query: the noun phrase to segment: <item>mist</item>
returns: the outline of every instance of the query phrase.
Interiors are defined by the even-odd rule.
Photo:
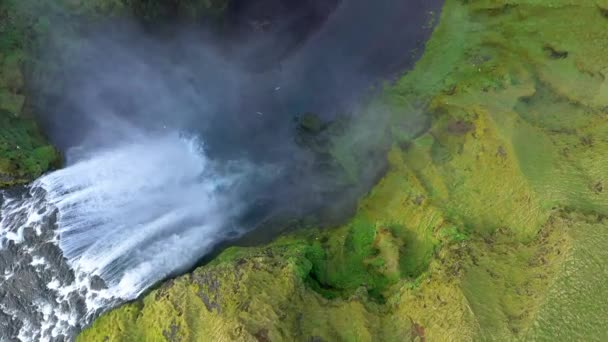
[[[441,2],[411,1],[381,1],[307,2],[293,8],[284,4],[264,9],[240,0],[228,10],[227,21],[222,29],[176,20],[153,30],[138,20],[121,17],[71,25],[54,20],[40,57],[45,63],[47,77],[31,77],[30,87],[41,97],[34,107],[52,141],[65,152],[65,168],[46,175],[37,184],[47,192],[47,200],[57,208],[60,247],[74,268],[85,273],[101,276],[118,297],[130,299],[161,279],[189,268],[223,241],[232,241],[246,234],[249,244],[267,240],[298,222],[320,226],[336,225],[353,212],[358,198],[370,189],[386,168],[386,153],[390,145],[389,111],[379,105],[371,109],[366,101],[385,81],[401,74],[414,60],[410,50],[420,47],[431,30],[423,28],[429,19],[428,11],[438,8]],[[360,116],[363,107],[369,115]]]
[[[182,271],[211,249],[216,242],[241,234],[244,228],[237,222],[238,215],[250,205],[246,195],[254,182],[259,184],[271,179],[277,170],[243,162],[233,165],[226,163],[218,165],[205,157],[204,147],[197,138],[170,133],[157,134],[141,133],[108,149],[98,149],[91,156],[80,156],[74,164],[40,178],[33,187],[44,189],[47,202],[57,209],[58,215],[56,224],[64,257],[68,259],[78,273],[100,276],[109,288],[112,296],[130,300],[152,284],[173,273]]]
[[[51,141],[64,155],[63,167],[47,173],[29,185],[0,191],[0,248],[2,293],[0,323],[13,328],[0,331],[0,338],[40,341],[70,339],[102,313],[138,296],[157,284],[207,262],[229,245],[259,245],[291,230],[310,227],[329,228],[344,223],[355,212],[357,202],[385,173],[394,130],[414,136],[426,129],[424,100],[402,109],[384,103],[381,92],[413,65],[432,29],[430,12],[441,8],[441,0],[302,0],[232,0],[222,16],[198,17],[180,7],[189,1],[51,1],[21,0],[12,2],[33,34],[23,63],[26,97],[22,115],[34,115]],[[133,6],[106,13],[95,6]],[[153,17],[142,15],[148,6],[161,10]],[[390,127],[398,115],[398,128]]]

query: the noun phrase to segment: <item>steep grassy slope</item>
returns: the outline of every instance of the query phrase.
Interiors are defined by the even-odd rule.
[[[28,23],[20,17],[12,2],[3,0],[0,4],[0,187],[14,184],[27,182],[32,180],[59,162],[59,156],[53,147],[48,144],[36,125],[29,117],[29,108],[26,103],[26,91],[23,68],[27,58],[26,50],[30,41]]]
[[[165,284],[140,300],[105,314],[78,338],[82,341],[270,341],[293,340],[305,341],[502,340],[606,340],[608,333],[603,324],[608,318],[604,263],[608,260],[608,191],[604,188],[608,182],[608,79],[608,2],[589,0],[448,0],[437,28],[416,68],[387,90],[362,115],[372,116],[378,107],[391,111],[390,130],[394,143],[389,154],[389,172],[360,204],[356,215],[344,226],[322,231],[306,230],[258,248],[230,248],[209,264]],[[407,128],[413,112],[423,110],[433,119],[429,130],[415,137]]]
[[[41,134],[37,126],[32,120],[22,118],[0,108],[0,187],[29,182],[39,176],[50,168],[57,165],[59,158],[57,151],[49,144]]]

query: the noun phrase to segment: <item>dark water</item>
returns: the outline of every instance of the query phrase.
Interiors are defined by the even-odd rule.
[[[293,124],[293,117],[306,112],[316,113],[326,120],[334,119],[338,115],[356,112],[362,98],[371,93],[370,88],[382,82],[394,80],[407,71],[420,56],[433,27],[428,25],[431,19],[437,20],[443,1],[392,1],[382,0],[371,4],[367,1],[343,1],[325,17],[322,25],[317,26],[287,57],[258,74],[244,87],[241,108],[233,111],[234,119],[221,118],[227,130],[236,129],[227,137],[221,128],[217,144],[243,152],[242,146],[258,146],[259,150],[254,153],[257,157],[271,157],[279,144],[284,153],[296,160],[299,154],[292,145],[296,129]],[[383,151],[368,159],[368,165],[364,165],[359,184],[350,186],[346,189],[330,184],[326,186],[330,195],[321,197],[311,189],[294,189],[293,180],[281,180],[291,186],[288,192],[276,195],[280,202],[287,202],[299,208],[313,207],[311,211],[303,210],[289,218],[302,217],[313,212],[320,213],[321,207],[336,206],[337,216],[332,213],[325,215],[322,223],[335,224],[350,216],[359,197],[371,187],[385,171],[386,162]],[[256,230],[224,245],[254,245],[270,241],[273,237],[289,229],[285,219],[277,225],[268,219],[259,224],[265,228]],[[310,188],[326,176],[314,171],[303,175],[295,171],[298,183]],[[243,108],[256,108],[265,115],[253,119],[243,114]],[[417,121],[411,129],[415,131],[425,129]],[[320,198],[316,201],[306,200],[302,201],[298,198]],[[379,116],[378,126],[386,124]],[[214,139],[212,134],[207,136],[212,145]],[[297,169],[302,164],[291,161]],[[371,131],[384,127],[370,127]],[[230,144],[225,144],[228,139],[233,139]]]
[[[307,113],[315,113],[324,125],[344,117],[347,125],[357,120],[355,113],[373,86],[402,74],[415,60],[429,34],[430,11],[438,11],[443,1],[410,0],[406,1],[382,0],[372,4],[365,0],[337,1],[305,1],[295,4],[289,1],[269,0],[255,2],[238,0],[229,12],[226,27],[221,33],[202,32],[189,26],[176,26],[161,35],[153,35],[131,24],[116,24],[117,30],[110,27],[92,28],[82,37],[68,38],[79,42],[77,51],[61,50],[69,62],[60,82],[63,86],[54,105],[43,108],[49,134],[62,149],[91,154],[97,149],[130,139],[140,131],[153,132],[168,130],[185,131],[200,137],[210,159],[221,161],[242,160],[258,165],[270,164],[284,171],[272,183],[249,187],[243,197],[254,198],[252,211],[260,211],[262,216],[269,215],[291,217],[315,216],[332,202],[324,221],[335,222],[346,216],[362,193],[366,192],[386,167],[383,146],[358,146],[348,153],[366,156],[355,183],[344,185],[344,173],[331,157],[328,149],[320,153],[298,143],[298,118]],[[386,115],[379,112],[377,124],[365,128],[372,134],[382,134],[387,128]]]

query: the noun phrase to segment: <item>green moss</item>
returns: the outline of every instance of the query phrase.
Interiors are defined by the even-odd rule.
[[[457,226],[453,226],[453,227],[444,228],[441,232],[440,237],[449,243],[460,242],[462,242],[470,239],[469,235],[460,231]]]
[[[23,16],[19,10],[19,3],[11,0],[0,1],[0,187],[8,186],[31,181],[59,163],[59,155],[55,149],[49,145],[34,122],[25,116],[25,80],[23,74],[23,65],[28,57],[26,52],[32,41],[29,19]]]
[[[0,109],[7,110],[16,113],[20,113],[24,103],[23,89],[24,83],[21,71],[21,63],[24,58],[24,54],[23,50],[27,41],[27,30],[24,23],[16,16],[13,6],[9,3],[0,3]]]
[[[59,160],[59,154],[53,147],[48,144],[33,121],[18,117],[4,110],[0,110],[0,186],[7,186],[20,183],[28,182],[39,176],[50,168],[58,166]]]
[[[347,228],[347,235],[344,240],[333,242],[335,247],[328,248],[328,255],[327,259],[322,261],[323,265],[317,265],[316,270],[323,270],[323,273],[317,273],[316,276],[322,285],[327,286],[350,293],[352,293],[361,286],[366,286],[369,290],[381,289],[386,286],[387,280],[384,276],[371,267],[369,259],[376,255],[376,250],[373,245],[375,237],[376,230],[373,224],[363,218],[356,218]],[[343,244],[339,247],[336,245]]]

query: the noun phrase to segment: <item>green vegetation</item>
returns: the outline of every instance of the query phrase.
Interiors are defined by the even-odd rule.
[[[20,113],[24,105],[25,96],[23,96],[24,86],[24,81],[21,68],[25,53],[24,52],[26,41],[27,30],[23,22],[17,17],[13,7],[9,4],[4,4],[5,0],[0,1],[0,109],[8,110],[14,113]]]
[[[255,248],[230,248],[211,263],[161,286],[141,299],[104,315],[78,338],[82,341],[205,341],[213,340],[272,341],[291,340],[306,341],[501,340],[606,340],[608,286],[604,282],[608,245],[608,178],[608,59],[608,3],[597,0],[447,0],[440,22],[415,69],[389,88],[362,113],[365,127],[378,112],[388,115],[386,128],[377,119],[373,137],[392,136],[394,143],[388,155],[390,165],[387,174],[360,203],[357,213],[346,225],[323,231],[309,230],[281,238],[267,246]],[[359,161],[348,160],[348,150],[360,145],[336,142],[334,155],[347,168],[356,168]],[[430,127],[420,134],[407,126],[422,110],[431,120]]]
[[[29,22],[20,17],[14,3],[7,0],[1,0],[0,5],[0,187],[29,182],[51,168],[58,166],[60,159],[58,152],[48,144],[36,125],[29,117],[28,107],[26,103],[26,89],[24,73],[24,64],[27,59],[27,49],[30,43],[30,34]]]
[[[59,156],[56,150],[48,144],[33,121],[31,120],[20,118],[9,112],[0,109],[0,187],[29,182],[39,176],[50,168],[58,166]]]

